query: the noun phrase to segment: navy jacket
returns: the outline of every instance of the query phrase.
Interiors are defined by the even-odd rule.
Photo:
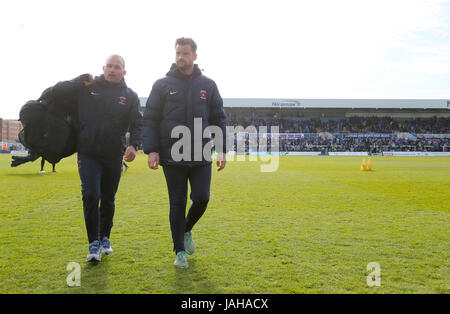
[[[121,158],[125,149],[125,135],[128,130],[130,133],[130,145],[137,147],[142,144],[142,116],[139,110],[140,106],[140,102],[137,94],[128,87],[123,79],[117,84],[112,84],[104,79],[104,75],[95,78],[95,82],[91,86],[85,87],[83,82],[73,80],[60,82],[53,87],[52,92],[56,102],[74,104],[77,115],[78,134],[77,147],[78,152],[105,159]]]
[[[191,76],[187,76],[180,72],[174,63],[165,77],[156,81],[153,86],[144,111],[143,141],[144,153],[158,152],[160,156],[160,165],[170,164],[179,165],[199,165],[211,163],[210,156],[205,157],[202,152],[206,144],[210,142],[211,138],[194,138],[194,118],[202,118],[201,137],[206,127],[211,126],[218,126],[222,132],[222,146],[221,151],[225,152],[226,142],[226,117],[223,107],[223,102],[215,82],[202,74],[198,66],[194,64],[194,71]],[[190,158],[174,161],[171,154],[172,145],[180,139],[182,135],[177,138],[171,138],[172,130],[178,126],[187,127],[190,131],[191,137]],[[200,158],[198,148],[195,156],[195,147],[201,147]]]

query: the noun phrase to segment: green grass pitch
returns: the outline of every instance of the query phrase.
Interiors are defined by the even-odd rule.
[[[193,231],[197,247],[194,255],[188,257],[190,269],[175,269],[169,222],[168,195],[162,169],[153,172],[147,168],[146,155],[139,155],[122,178],[116,198],[116,211],[111,238],[114,253],[95,265],[85,263],[88,247],[84,223],[80,186],[75,155],[61,161],[57,166],[57,173],[51,173],[51,164],[46,164],[46,174],[39,174],[40,160],[14,168],[9,167],[11,155],[0,155],[1,206],[0,211],[0,293],[273,293],[449,293],[450,157],[372,157],[373,172],[360,172],[361,157],[336,157],[318,156],[310,157],[282,156],[277,172],[260,173],[261,162],[229,162],[223,172],[213,171],[211,198],[208,209]],[[69,287],[65,281],[70,272],[66,268],[71,261],[81,265],[81,287]],[[370,273],[366,266],[372,261],[380,265],[381,282],[379,286],[368,286],[366,279]]]

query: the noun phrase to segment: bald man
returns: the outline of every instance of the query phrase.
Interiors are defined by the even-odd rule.
[[[76,80],[60,82],[53,87],[53,95],[57,103],[71,103],[66,100],[72,100],[77,106],[77,113],[79,129],[78,134],[78,166],[82,187],[82,194],[84,214],[89,246],[88,262],[95,261],[100,262],[103,254],[112,254],[110,236],[115,210],[115,197],[121,176],[123,160],[131,163],[134,159],[138,148],[141,144],[141,136],[142,116],[140,112],[140,102],[136,93],[127,87],[124,78],[126,73],[124,58],[118,55],[111,55],[107,59],[103,68],[103,74],[95,79],[89,74],[84,75],[82,80]],[[129,146],[125,147],[125,133],[130,131]]]

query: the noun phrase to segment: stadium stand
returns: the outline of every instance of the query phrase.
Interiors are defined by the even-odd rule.
[[[439,118],[395,119],[388,117],[381,118],[375,117],[364,118],[360,117],[354,117],[338,119],[292,119],[267,117],[254,119],[244,116],[228,120],[230,125],[234,127],[240,125],[245,128],[252,125],[258,128],[262,126],[270,127],[275,125],[279,126],[280,133],[287,134],[302,134],[301,138],[280,138],[280,151],[290,152],[297,151],[356,152],[381,153],[385,151],[403,151],[438,152],[447,151],[450,146],[450,118]],[[319,136],[328,133],[332,136]],[[431,135],[428,139],[423,135]],[[400,133],[404,137],[399,137]]]
[[[271,132],[271,126],[278,126],[280,135],[279,146],[281,152],[309,152],[314,151],[327,152],[366,152],[372,154],[381,154],[387,151],[420,152],[446,152],[450,150],[450,100],[435,99],[431,100],[389,99],[257,99],[224,98],[224,107],[229,120],[227,125],[235,127],[241,126],[245,129],[250,126],[259,127],[267,127],[267,132]],[[245,138],[245,151],[249,151],[250,143],[248,133]],[[142,97],[141,104],[145,105],[146,99]],[[236,152],[236,139],[233,148]],[[272,144],[269,137],[267,145]]]

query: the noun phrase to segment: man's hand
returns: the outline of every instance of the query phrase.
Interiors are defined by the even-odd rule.
[[[135,158],[137,154],[136,150],[135,150],[134,146],[128,146],[125,152],[124,156],[124,160],[127,162],[132,162]]]
[[[88,80],[83,82],[85,87],[92,85],[94,83],[94,79],[92,75],[93,74],[88,74]]]
[[[217,171],[220,171],[225,168],[226,162],[226,154],[222,152],[217,154],[217,167],[218,167]]]
[[[148,165],[150,169],[154,169],[154,170],[158,169],[159,161],[160,161],[159,154],[160,153],[153,152],[148,155]]]

